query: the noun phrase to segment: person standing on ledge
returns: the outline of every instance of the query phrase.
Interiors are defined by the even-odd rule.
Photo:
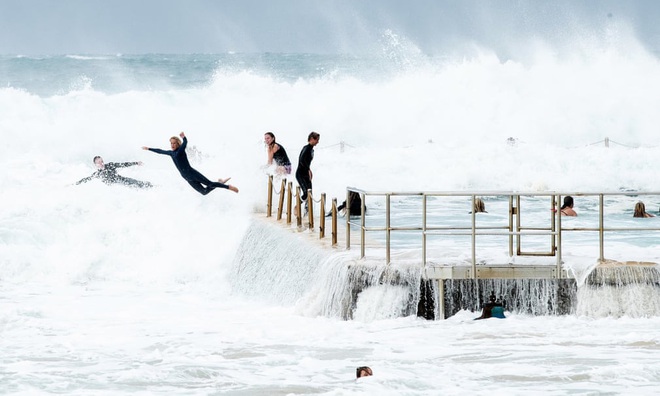
[[[302,190],[301,200],[306,202],[307,198],[307,189],[312,190],[312,180],[313,176],[311,168],[311,163],[314,156],[314,148],[318,143],[320,138],[320,134],[316,132],[311,132],[308,136],[308,144],[303,147],[300,153],[296,173],[296,179]],[[307,209],[307,202],[305,206]]]
[[[206,195],[216,188],[224,188],[238,193],[239,189],[234,186],[225,184],[230,178],[220,179],[216,182],[212,182],[199,172],[191,167],[185,151],[187,144],[187,139],[184,132],[181,132],[179,136],[183,139],[183,143],[178,137],[174,136],[170,138],[171,150],[164,150],[143,146],[142,149],[151,151],[160,154],[169,155],[183,178],[197,191],[202,195]]]

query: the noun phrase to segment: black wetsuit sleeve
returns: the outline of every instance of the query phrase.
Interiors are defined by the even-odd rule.
[[[148,150],[156,153],[161,154],[172,156],[174,152],[170,150],[165,150],[154,148],[148,148]]]
[[[187,146],[187,136],[186,138],[184,135],[182,144],[178,150],[185,150]]]

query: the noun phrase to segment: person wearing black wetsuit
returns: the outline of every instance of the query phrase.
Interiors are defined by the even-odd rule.
[[[93,161],[98,170],[91,175],[76,182],[77,185],[83,183],[85,183],[95,178],[101,179],[105,184],[123,184],[130,187],[147,188],[153,187],[151,183],[121,176],[117,173],[117,169],[137,165],[142,165],[142,162],[128,162],[118,163],[112,162],[105,164],[103,160],[100,156],[95,156]]]
[[[183,143],[178,137],[169,138],[172,150],[164,150],[143,146],[142,148],[156,153],[170,156],[181,175],[192,187],[202,195],[206,195],[216,188],[224,188],[238,193],[238,189],[234,186],[225,184],[230,178],[225,179],[221,179],[217,182],[212,182],[199,172],[191,167],[185,151],[187,144],[187,139],[183,131],[179,136],[183,139]]]
[[[299,157],[298,166],[296,172],[296,179],[302,190],[301,200],[306,201],[307,197],[307,190],[312,188],[312,181],[313,175],[310,167],[314,156],[314,148],[318,143],[320,138],[320,134],[316,132],[311,132],[308,137],[308,144],[302,148]]]
[[[278,173],[291,174],[291,163],[285,149],[282,145],[276,142],[275,135],[271,132],[266,132],[264,136],[264,141],[266,144],[268,152],[268,165],[276,164]]]

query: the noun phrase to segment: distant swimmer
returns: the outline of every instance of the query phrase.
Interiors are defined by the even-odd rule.
[[[477,320],[491,318],[491,317],[498,318],[506,318],[504,314],[504,307],[501,301],[497,300],[497,299],[493,290],[489,298],[489,303],[484,304],[481,316],[474,319]]]
[[[569,216],[573,217],[577,216],[577,212],[573,209],[574,203],[574,199],[570,196],[565,196],[563,202],[563,204],[560,209],[562,217],[563,216]]]
[[[101,156],[94,156],[93,161],[98,170],[90,176],[80,180],[75,184],[85,183],[95,178],[101,179],[106,184],[122,184],[128,186],[140,188],[148,188],[153,187],[151,183],[121,176],[117,173],[117,169],[137,165],[141,166],[143,162],[126,162],[120,163],[110,162],[105,164]]]
[[[638,218],[648,218],[655,217],[654,215],[646,212],[645,208],[645,204],[641,201],[640,201],[635,204],[633,217]]]
[[[373,372],[371,368],[367,366],[356,367],[356,378],[359,378],[371,376],[373,375]]]
[[[291,168],[291,163],[284,147],[280,144],[276,142],[275,135],[271,132],[266,132],[264,135],[264,141],[266,145],[268,154],[268,159],[267,163],[269,166],[275,163],[277,167],[275,171],[279,174],[291,174],[292,166]]]
[[[206,195],[216,188],[224,188],[238,193],[239,189],[234,186],[225,184],[230,178],[220,179],[216,182],[212,182],[199,172],[191,167],[185,151],[187,144],[187,139],[184,132],[181,132],[179,136],[184,140],[182,141],[178,137],[174,136],[170,138],[171,150],[164,150],[143,146],[142,149],[151,151],[156,153],[170,156],[181,175],[192,187],[202,195]]]
[[[488,213],[485,209],[485,205],[484,201],[480,198],[475,198],[474,203],[474,213]],[[473,212],[469,212],[470,214]]]

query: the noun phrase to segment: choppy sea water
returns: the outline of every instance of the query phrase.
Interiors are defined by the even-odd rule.
[[[265,195],[263,132],[272,130],[295,162],[310,130],[322,133],[313,164],[315,189],[342,198],[347,186],[379,190],[654,191],[658,161],[656,75],[660,69],[656,57],[639,49],[626,54],[598,50],[586,57],[559,59],[547,54],[527,64],[501,60],[490,54],[468,59],[428,59],[402,50],[394,56],[371,58],[266,54],[7,57],[0,59],[0,132],[7,143],[0,170],[0,392],[7,394],[121,394],[125,393],[188,394],[574,394],[619,393],[652,394],[660,381],[660,365],[654,356],[659,344],[658,317],[636,318],[579,314],[565,317],[535,317],[513,314],[505,320],[471,321],[477,314],[464,311],[446,321],[425,321],[416,317],[388,318],[382,308],[395,303],[397,290],[375,291],[361,302],[359,317],[351,321],[326,316],[313,305],[318,278],[305,283],[295,281],[305,274],[280,268],[281,279],[252,284],[252,288],[272,291],[255,296],[241,293],[234,278],[235,254],[254,213],[263,211]],[[231,177],[240,194],[218,191],[200,197],[179,176],[168,158],[140,150],[141,145],[167,148],[168,138],[183,130],[200,154],[193,165],[210,178]],[[96,154],[108,161],[142,161],[144,165],[124,169],[119,173],[156,184],[152,190],[138,190],[92,182],[77,186],[72,184],[93,172],[91,159]],[[576,200],[580,223],[596,216],[589,200]],[[362,364],[372,366],[375,376],[355,382],[354,369]],[[633,201],[624,201],[614,212],[627,223]],[[622,257],[639,257],[634,241],[614,253]],[[293,257],[307,254],[305,247],[291,243]],[[261,246],[258,253],[267,259],[272,246]],[[657,214],[658,201],[647,201],[648,210]],[[295,285],[295,298],[280,298],[292,292],[282,285]],[[495,218],[498,202],[488,202]]]

